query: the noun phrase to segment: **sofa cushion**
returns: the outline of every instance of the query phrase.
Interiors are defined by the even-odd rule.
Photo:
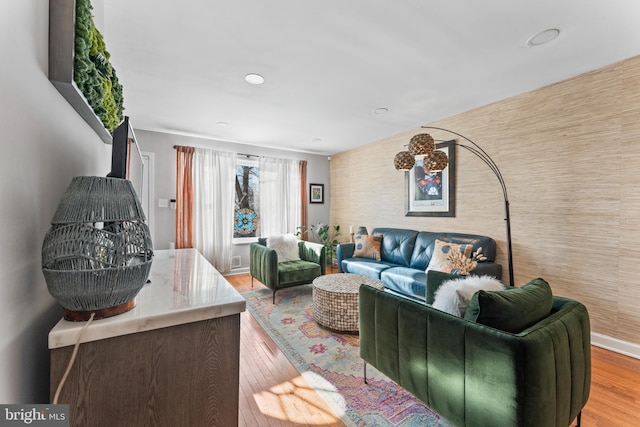
[[[293,234],[288,234],[284,235],[278,235],[270,236],[267,240],[267,247],[275,250],[277,254],[278,262],[296,261],[300,260],[298,240]]]
[[[424,271],[405,267],[391,267],[381,272],[381,276],[380,279],[386,288],[404,295],[408,296],[417,300],[424,301],[426,290],[426,274]]]
[[[382,238],[382,234],[373,234],[371,235],[356,235],[354,239],[355,241],[354,257],[370,258],[379,261],[380,259],[380,249]]]
[[[407,267],[409,266],[412,254],[414,250],[415,242],[418,232],[414,230],[391,228],[377,228],[373,230],[372,234],[383,234],[381,249],[381,260],[394,264]]]
[[[358,274],[379,280],[381,276],[381,272],[396,265],[392,264],[365,258],[348,258],[341,261],[341,265],[342,271],[348,273]]]
[[[473,276],[462,276],[455,279],[450,279],[443,282],[436,292],[434,297],[433,308],[443,311],[458,317],[464,317],[469,302],[475,293],[481,290],[492,291],[504,290],[504,285],[498,280],[489,276]]]
[[[290,284],[306,283],[304,282],[310,283],[321,274],[321,268],[319,264],[302,260],[292,261],[278,263],[278,273],[279,283],[287,286]]]
[[[452,250],[458,250],[467,257],[471,257],[473,246],[469,244],[461,244],[451,243],[439,240],[436,240],[432,257],[425,271],[434,270],[445,272],[451,272],[453,268],[448,260],[448,256]]]
[[[460,233],[452,233],[436,232],[420,231],[417,236],[415,242],[415,246],[409,266],[412,268],[426,270],[431,259],[435,248],[435,241],[438,240],[464,245],[473,245],[472,253],[482,247],[482,254],[487,257],[487,262],[493,262],[495,259],[496,243],[492,238],[484,236]],[[485,271],[478,274],[485,274]]]
[[[519,288],[508,288],[502,291],[480,291],[475,294],[470,301],[465,315],[466,319],[508,332],[517,333],[533,325],[548,316],[552,309],[553,298],[550,286],[544,279],[537,278]]]

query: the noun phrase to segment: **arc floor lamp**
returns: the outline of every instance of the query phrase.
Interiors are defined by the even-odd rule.
[[[435,140],[427,133],[415,135],[411,139],[407,150],[399,152],[394,159],[394,164],[397,170],[407,171],[414,167],[415,161],[415,157],[420,157],[424,156],[424,165],[428,167],[432,171],[440,171],[447,167],[448,163],[448,159],[446,153],[435,148]],[[493,159],[476,143],[462,134],[443,128],[431,126],[420,126],[424,129],[430,129],[442,131],[455,135],[472,145],[455,141],[454,144],[472,153],[478,157],[490,168],[497,178],[501,187],[503,195],[505,211],[507,254],[508,261],[509,281],[510,286],[514,287],[514,277],[511,236],[510,212],[508,194],[504,179],[501,172]]]

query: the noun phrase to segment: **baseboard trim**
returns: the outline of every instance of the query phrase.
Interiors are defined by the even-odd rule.
[[[622,354],[633,358],[640,359],[640,344],[633,343],[597,333],[593,332],[591,334],[591,344],[596,346]]]
[[[245,267],[241,268],[234,268],[229,272],[223,275],[227,276],[243,274],[249,273],[249,269],[248,267]]]

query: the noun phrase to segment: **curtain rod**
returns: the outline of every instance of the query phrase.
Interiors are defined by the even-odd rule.
[[[241,153],[236,153],[237,156],[254,157],[258,158],[262,156],[257,155]],[[173,149],[177,149],[179,146],[174,144]]]

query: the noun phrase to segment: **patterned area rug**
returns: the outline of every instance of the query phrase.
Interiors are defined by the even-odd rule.
[[[312,285],[305,285],[279,291],[276,295],[276,305],[272,304],[272,290],[263,288],[241,294],[246,298],[248,310],[267,332],[281,350],[309,383],[327,402],[347,426],[385,427],[392,426],[423,426],[454,427],[450,423],[433,412],[416,398],[369,365],[367,367],[368,385],[363,382],[363,362],[359,355],[359,339],[357,335],[343,335],[320,327],[315,321],[312,314]]]

